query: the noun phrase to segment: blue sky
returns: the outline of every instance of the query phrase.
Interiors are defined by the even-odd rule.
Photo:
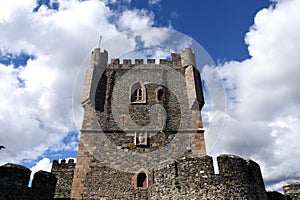
[[[97,46],[99,35],[103,35],[103,42],[108,41],[113,36],[132,30],[153,27],[168,27],[189,36],[203,46],[218,66],[212,67],[207,66],[201,73],[208,78],[213,68],[218,70],[218,75],[223,81],[226,93],[226,119],[220,139],[211,154],[230,153],[252,158],[260,164],[267,187],[271,190],[279,190],[285,182],[300,180],[299,164],[300,160],[299,138],[300,104],[298,77],[300,62],[298,54],[300,38],[300,17],[298,13],[300,6],[299,0],[223,0],[206,0],[180,1],[156,0],[110,0],[100,1],[96,0],[84,1],[71,0],[67,1],[59,0],[45,1],[25,0],[21,1],[5,0],[0,2],[0,103],[0,124],[2,128],[0,143],[8,148],[0,151],[0,164],[11,162],[24,164],[34,171],[40,169],[50,170],[52,159],[75,157],[78,143],[78,136],[77,132],[80,128],[80,118],[74,117],[74,110],[81,112],[80,105],[72,105],[75,79],[78,69],[87,62],[86,58],[93,48]],[[218,119],[218,111],[214,113],[205,111],[204,116],[207,120]]]
[[[258,11],[269,6],[271,2],[267,0],[247,0],[243,1],[231,0],[222,1],[218,0],[207,0],[195,1],[188,3],[184,1],[162,1],[157,5],[149,6],[148,1],[144,0],[133,0],[130,6],[131,8],[148,9],[154,12],[156,17],[156,21],[155,25],[160,26],[167,26],[171,24],[174,29],[191,37],[201,44],[209,53],[216,63],[219,60],[230,60],[232,59],[241,61],[249,57],[247,46],[244,41],[245,34],[248,32],[249,28],[254,22],[254,17]]]

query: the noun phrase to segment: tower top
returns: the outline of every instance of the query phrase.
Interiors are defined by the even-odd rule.
[[[191,66],[191,65],[195,67],[196,67],[196,64],[195,55],[191,48],[186,48],[185,51],[181,51],[180,53],[182,66],[185,67]]]

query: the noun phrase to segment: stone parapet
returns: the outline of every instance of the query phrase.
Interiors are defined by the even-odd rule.
[[[239,199],[266,200],[268,199],[260,171],[257,164],[252,161],[241,158],[237,156],[229,155],[222,155],[217,158],[220,172],[219,174],[214,173],[213,162],[211,157],[207,156],[199,158],[185,156],[164,168],[160,169],[154,171],[154,178],[150,190],[150,199],[168,199],[172,198],[181,199]]]
[[[33,200],[31,199],[38,200],[49,200],[53,199],[54,194],[54,190],[56,183],[56,179],[53,174],[43,171],[36,172],[32,181],[32,186],[30,187],[28,186],[30,178],[31,170],[23,166],[15,164],[7,163],[7,164],[0,166],[0,200]]]
[[[38,200],[52,200],[53,198],[53,193],[54,195],[57,180],[54,174],[47,172],[43,171],[39,171],[34,174],[34,175],[31,188],[31,199]]]

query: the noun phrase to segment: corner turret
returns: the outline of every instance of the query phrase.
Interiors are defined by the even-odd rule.
[[[76,165],[73,159],[70,159],[67,161],[64,159],[59,162],[58,160],[54,160],[53,163],[51,171],[51,173],[53,173],[57,179],[56,187],[55,189],[54,198],[70,198],[71,194],[71,190],[73,178],[74,174],[75,166]]]
[[[184,68],[189,66],[193,66],[196,67],[196,62],[195,55],[191,48],[186,48],[185,51],[181,51],[180,53],[181,59],[182,68],[183,66]]]
[[[101,77],[107,66],[108,57],[108,53],[105,49],[102,53],[99,48],[95,48],[91,55],[91,59],[89,68],[86,74],[86,76],[82,94],[82,100],[81,102],[83,106],[88,103],[89,104],[95,105],[95,97],[97,86],[98,83]]]

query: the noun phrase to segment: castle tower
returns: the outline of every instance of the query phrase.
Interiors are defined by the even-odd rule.
[[[135,59],[134,63],[128,59],[123,60],[113,59],[108,64],[108,53],[97,48],[92,52],[90,65],[86,75],[82,98],[82,105],[84,109],[84,113],[76,166],[72,185],[71,198],[80,199],[96,199],[100,198],[115,199],[148,199],[148,190],[154,178],[153,170],[162,163],[172,162],[188,151],[194,158],[206,155],[204,133],[201,116],[201,112],[204,102],[200,74],[196,68],[195,55],[191,49],[187,49],[183,52],[171,54],[171,60],[161,59],[157,65],[154,59],[147,59],[144,64],[144,59]]]

